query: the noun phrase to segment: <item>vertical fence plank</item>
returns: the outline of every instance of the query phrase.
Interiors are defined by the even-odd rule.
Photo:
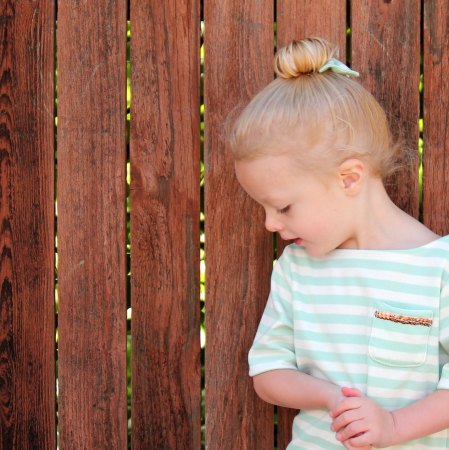
[[[402,129],[406,145],[416,156],[418,152],[419,85],[420,67],[420,0],[403,0],[392,2],[387,2],[380,0],[353,0],[351,6],[352,56],[352,66],[361,73],[361,79],[366,88],[374,95],[387,112],[393,131]],[[418,157],[411,170],[395,176],[388,183],[389,193],[397,205],[416,218],[419,216]]]
[[[254,337],[257,325],[267,298],[272,261],[272,238],[264,229],[263,211],[241,191],[234,177],[232,161],[224,141],[224,123],[229,112],[246,101],[273,78],[272,60],[273,56],[273,1],[207,0],[205,4],[205,127],[206,200],[205,210],[206,232],[206,330],[207,334],[206,355],[206,447],[212,450],[228,448],[265,450],[273,448],[273,408],[256,397],[248,374],[247,353]]]
[[[344,61],[346,54],[346,0],[323,0],[317,1],[299,0],[277,0],[276,16],[277,28],[277,44],[279,49],[293,39],[297,40],[309,37],[318,36],[322,37],[339,46],[339,58]]]
[[[199,2],[195,0],[133,0],[131,4],[131,65],[132,69],[131,156],[131,196],[132,348],[132,439],[133,449],[199,449],[201,420],[200,407],[200,361],[199,246],[200,195],[199,186],[200,165],[199,44]]]
[[[126,324],[125,199],[126,145],[125,141],[126,89],[126,0],[100,0],[95,2],[59,0],[58,9],[58,173],[59,339],[59,416],[61,449],[127,449],[126,388]]]
[[[54,78],[54,2],[42,0],[34,2],[20,2],[2,1],[0,8],[0,64],[0,196],[1,246],[0,281],[1,285],[0,304],[0,449],[22,449],[55,448],[55,425],[54,326],[54,189],[53,162],[54,156],[54,106],[53,102]]]
[[[60,430],[62,448],[126,449],[125,194],[125,0],[73,3],[59,0],[59,98],[58,161]],[[160,2],[133,0],[133,121],[131,129],[132,184],[133,402],[133,448],[199,448],[199,248],[199,163],[198,0]],[[55,446],[53,264],[53,60],[54,2],[43,0],[34,3],[5,1],[0,8],[1,55],[0,102],[0,206],[2,247],[0,312],[0,448],[51,448]],[[272,2],[208,0],[205,5],[206,27],[206,102],[207,352],[206,356],[207,416],[207,448],[272,449],[272,408],[257,399],[247,378],[247,353],[267,297],[272,251],[272,239],[263,229],[263,212],[238,188],[224,140],[226,114],[272,79]],[[407,146],[417,148],[420,0],[390,2],[354,0],[352,4],[352,62],[367,86],[404,131]],[[424,145],[424,222],[439,234],[448,233],[449,196],[445,168],[448,144],[447,100],[441,93],[447,91],[449,8],[445,0],[424,1]],[[301,2],[277,2],[278,45],[309,35],[320,35],[340,44],[340,58],[345,58],[345,1]],[[418,216],[417,164],[411,173],[404,174],[389,189],[394,200],[411,215]],[[290,413],[280,407],[278,449],[284,449],[290,436]],[[318,14],[332,8],[334,16]]]
[[[317,2],[290,0],[277,0],[276,18],[277,28],[277,48],[284,46],[293,39],[297,40],[309,37],[317,36],[322,37],[339,46],[339,59],[346,61],[346,0],[324,0]],[[278,450],[285,450],[291,439],[292,433],[292,423],[297,411],[286,408],[278,407],[277,446]],[[286,244],[277,236],[277,258],[281,255]],[[322,12],[332,11],[332,14]]]
[[[447,169],[449,158],[449,118],[447,112],[449,108],[449,99],[447,95],[449,88],[449,3],[445,0],[431,0],[424,3],[424,141],[423,164],[423,222],[438,234],[449,234],[449,173]]]

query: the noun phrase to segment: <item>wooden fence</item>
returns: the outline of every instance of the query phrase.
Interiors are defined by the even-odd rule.
[[[54,449],[57,443],[62,450],[129,448],[127,405],[127,307],[132,306],[132,449],[201,449],[202,418],[205,414],[205,446],[212,450],[266,450],[274,448],[274,408],[256,398],[247,374],[247,355],[268,291],[273,252],[273,237],[263,229],[263,212],[244,195],[234,179],[231,159],[224,145],[223,123],[229,111],[246,100],[274,77],[271,65],[275,43],[318,34],[340,44],[342,58],[347,57],[362,79],[406,133],[407,144],[418,151],[420,111],[424,117],[423,200],[420,211],[418,165],[388,188],[397,203],[439,233],[449,233],[449,6],[447,0],[205,0],[57,0],[0,0],[0,221],[1,225],[0,296],[0,446],[2,450]],[[201,118],[200,21],[205,25],[204,99],[205,109],[204,144],[205,177],[206,291],[205,410],[202,414],[199,283]],[[131,24],[131,76],[132,94],[129,156],[127,152],[126,89],[127,19]],[[126,162],[131,160],[131,267],[127,267]],[[288,440],[291,412],[278,409],[277,446],[283,450]],[[57,47],[57,133],[55,138],[55,43]],[[419,94],[420,66],[423,70],[423,93]],[[130,290],[127,286],[128,270],[132,273]]]

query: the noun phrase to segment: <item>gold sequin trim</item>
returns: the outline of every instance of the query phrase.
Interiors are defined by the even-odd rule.
[[[381,311],[375,311],[375,317],[381,319],[403,324],[417,325],[429,327],[432,326],[433,320],[426,318],[420,318],[408,316],[392,313]]]

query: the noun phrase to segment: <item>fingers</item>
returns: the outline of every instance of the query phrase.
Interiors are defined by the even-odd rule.
[[[364,397],[364,394],[359,390],[355,388],[343,387],[341,391],[345,398],[336,405],[330,412],[331,417],[334,418],[346,410],[351,409],[358,408],[361,404],[355,399]]]
[[[364,433],[356,437],[352,438],[347,441],[343,443],[346,447],[346,444],[350,445],[353,448],[359,450],[366,450],[364,449],[370,450],[372,447],[369,442],[370,442],[370,438],[369,433]]]
[[[359,447],[361,446],[355,447],[353,446],[349,443],[343,443],[344,447],[348,450],[371,450],[372,448],[372,446],[370,445]]]
[[[347,450],[371,450],[373,446],[369,445],[364,445],[358,446],[360,445],[355,446],[349,441],[347,441],[342,443]]]
[[[358,438],[365,434],[368,430],[368,428],[364,422],[360,420],[357,420],[340,429],[336,434],[336,439],[341,442],[343,442],[357,438]],[[354,445],[354,444],[351,440],[351,444]],[[358,442],[360,441],[355,441]]]
[[[348,450],[371,450],[372,448],[369,439],[369,431],[361,416],[361,407],[363,402],[362,397],[365,397],[361,391],[355,388],[343,387],[341,391],[345,398],[330,411],[330,416],[334,419],[332,423],[331,429],[336,432],[336,437],[344,446]]]
[[[371,447],[371,445],[364,445],[361,447],[355,447],[350,444],[347,444],[343,443],[344,447],[345,445],[346,450],[370,450],[374,447]]]
[[[347,397],[344,399],[334,407],[331,410],[329,415],[333,418],[339,417],[338,416],[346,411],[355,409],[359,408],[361,404],[360,399],[359,397]]]
[[[353,409],[344,412],[339,415],[333,420],[331,428],[333,432],[338,432],[353,422],[357,421],[361,419],[359,412],[357,409]]]
[[[344,396],[349,397],[363,397],[364,395],[361,391],[355,388],[343,387],[341,390]]]

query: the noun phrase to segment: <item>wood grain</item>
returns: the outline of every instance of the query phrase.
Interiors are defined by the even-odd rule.
[[[0,449],[51,449],[56,447],[54,316],[54,55],[55,11],[58,7],[59,116],[57,157],[59,333],[59,420],[61,449],[128,449],[126,408],[126,239],[125,190],[126,146],[125,117],[126,0],[2,1],[0,5],[0,166],[0,443]],[[273,450],[273,408],[256,397],[248,373],[247,356],[268,295],[273,253],[273,237],[263,229],[264,212],[247,197],[237,184],[225,138],[228,114],[273,79],[272,60],[274,48],[273,14],[276,9],[277,46],[306,36],[320,35],[340,45],[340,56],[362,74],[361,80],[386,109],[395,130],[402,128],[407,146],[417,153],[419,105],[420,28],[423,24],[424,54],[424,164],[423,221],[437,233],[449,234],[448,132],[449,6],[446,0],[356,0],[284,1],[255,0],[208,0],[204,2],[206,62],[205,84],[206,242],[207,278],[206,307],[206,444],[208,449]],[[131,206],[132,262],[132,445],[134,449],[200,449],[199,240],[199,166],[200,162],[199,73],[199,0],[131,0],[132,42]],[[418,160],[409,171],[389,180],[388,191],[398,205],[417,218],[419,214]],[[290,439],[294,411],[279,408],[277,449],[285,449]],[[351,7],[351,45],[346,47],[346,4]],[[285,244],[278,241],[277,256]]]
[[[277,44],[279,48],[285,45],[290,41],[316,36],[322,37],[339,46],[339,58],[344,62],[346,57],[346,0],[322,0],[318,1],[302,0],[277,0],[277,5],[276,9],[277,15]]]
[[[269,281],[272,265],[272,237],[264,229],[264,212],[241,190],[234,176],[232,159],[225,144],[225,122],[229,112],[244,103],[261,88],[273,80],[273,5],[271,1],[208,0],[205,4],[205,107],[206,221],[206,331],[207,335],[206,354],[206,447],[212,450],[229,448],[266,450],[273,448],[273,408],[257,398],[248,375],[247,354],[268,295]]]
[[[394,133],[402,131],[404,138],[404,145],[412,151],[415,157],[410,170],[404,171],[388,180],[388,192],[397,205],[417,219],[419,215],[418,152],[419,85],[420,67],[420,0],[385,1],[381,0],[354,0],[351,4],[352,48],[351,65],[361,73],[361,80],[364,85],[376,98],[385,109]]]
[[[423,215],[424,223],[437,233],[444,235],[449,233],[449,136],[449,118],[447,112],[449,108],[449,99],[447,93],[449,89],[449,3],[444,0],[431,0],[424,3],[424,129],[423,176]]]
[[[126,145],[125,138],[126,94],[126,0],[100,0],[96,2],[60,0],[58,4],[58,27],[57,31],[59,72],[58,99],[58,199],[59,313],[59,415],[60,449],[127,449],[126,357],[126,290],[125,235],[126,231],[125,204]]]
[[[54,7],[53,2],[44,0],[32,2],[2,1],[0,7],[0,242],[1,248],[0,273],[0,449],[23,449],[54,448],[56,440],[55,407],[54,258],[54,176],[53,172],[54,144],[54,107],[53,102],[54,80]]]
[[[200,315],[199,282],[200,165],[199,22],[200,6],[197,0],[136,0],[131,2],[132,45],[131,50],[132,83],[131,132],[131,205],[132,341],[133,354],[132,361],[132,449],[199,449],[201,420],[200,403]]]

